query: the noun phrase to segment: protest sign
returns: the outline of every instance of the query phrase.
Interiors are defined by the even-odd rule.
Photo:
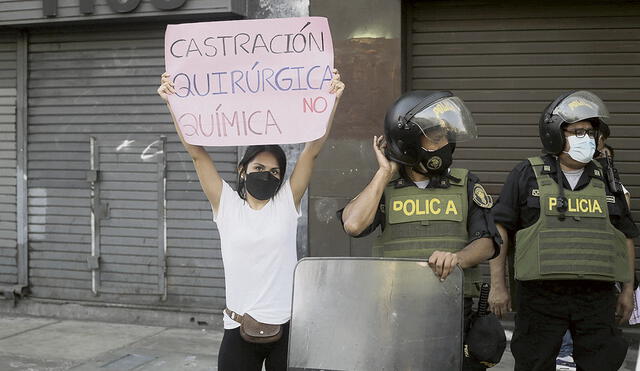
[[[184,138],[189,144],[211,146],[227,146],[261,144],[281,144],[307,142],[318,138],[325,134],[327,122],[335,102],[335,96],[328,93],[333,74],[333,47],[327,19],[320,17],[207,22],[167,26],[165,37],[165,57],[166,69],[175,85],[176,93],[169,96],[169,101]]]

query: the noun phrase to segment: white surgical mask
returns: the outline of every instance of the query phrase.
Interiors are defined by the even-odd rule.
[[[595,152],[596,147],[595,140],[587,135],[581,138],[574,135],[567,138],[570,148],[568,152],[563,152],[568,154],[573,160],[583,163],[587,163],[591,161]]]

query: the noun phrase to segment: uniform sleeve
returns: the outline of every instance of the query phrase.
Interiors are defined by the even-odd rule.
[[[627,206],[624,194],[621,192],[615,195],[615,203],[608,203],[607,202],[610,220],[613,226],[625,234],[626,238],[634,238],[640,236],[640,231],[634,222]],[[609,188],[607,184],[607,189]]]
[[[364,237],[372,233],[379,226],[384,229],[385,216],[384,211],[384,201],[385,197],[383,196],[380,201],[373,222],[358,235],[352,237],[357,238]],[[344,207],[336,212],[338,219],[343,226],[344,231],[344,225],[343,221],[342,216],[344,209]]]
[[[514,168],[508,176],[503,186],[499,197],[495,205],[492,210],[492,215],[495,223],[502,225],[511,232],[516,231],[519,227],[521,204],[521,195],[526,185],[522,183],[526,181],[527,177],[525,173],[527,168],[528,161],[521,163]]]
[[[482,207],[475,202],[473,196],[476,185],[479,185],[479,180],[474,174],[469,174],[468,189],[469,211],[468,210],[467,226],[469,234],[469,244],[479,238],[489,238],[493,241],[494,249],[494,254],[490,259],[495,258],[499,253],[502,241],[492,216],[491,211],[491,207]]]

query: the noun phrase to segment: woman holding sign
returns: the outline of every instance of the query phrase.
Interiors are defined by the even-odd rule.
[[[235,192],[220,176],[212,159],[204,148],[186,143],[178,126],[176,118],[168,101],[168,95],[176,93],[168,73],[163,74],[158,94],[166,102],[183,145],[191,157],[203,190],[211,204],[215,221],[219,230],[225,274],[226,298],[227,307],[224,312],[224,334],[218,355],[218,370],[225,371],[261,370],[263,362],[267,370],[286,370],[288,343],[288,323],[290,319],[294,268],[297,262],[296,245],[297,220],[300,215],[300,206],[303,195],[308,187],[315,161],[329,134],[336,109],[344,88],[337,70],[333,70],[334,76],[328,90],[337,96],[324,136],[306,144],[289,179],[285,181],[286,159],[284,151],[277,145],[259,145],[249,146],[238,167],[238,188]]]

